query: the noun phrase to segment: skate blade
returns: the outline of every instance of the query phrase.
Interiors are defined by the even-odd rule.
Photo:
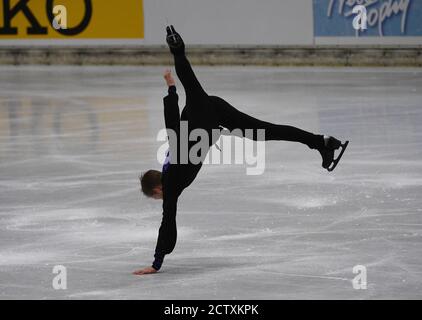
[[[346,141],[345,143],[341,145],[342,150],[341,151],[338,157],[334,160],[333,159],[332,165],[327,168],[328,171],[330,172],[334,170],[338,164],[344,153],[349,143],[349,141]]]
[[[172,26],[174,25],[170,25],[170,27],[169,27],[171,31],[171,35],[172,37],[174,42],[176,43],[177,41],[177,33],[174,27]]]
[[[171,25],[166,27],[167,35],[167,42],[168,42],[170,38],[173,42],[174,43],[178,42],[177,41],[177,34],[173,26]]]

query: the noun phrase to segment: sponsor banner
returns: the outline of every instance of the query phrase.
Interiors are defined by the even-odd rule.
[[[313,0],[314,22],[314,36],[319,37],[412,37],[422,36],[422,0]],[[360,29],[354,28],[354,21],[358,22],[365,18],[365,29]],[[360,10],[353,12],[353,8],[360,5],[365,7],[364,13]],[[358,13],[361,16],[357,17]]]
[[[133,39],[144,39],[144,23],[143,0],[1,0],[0,5],[0,40],[5,39],[11,40],[18,39]]]

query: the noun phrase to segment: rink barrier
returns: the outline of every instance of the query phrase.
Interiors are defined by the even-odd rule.
[[[190,46],[187,51],[190,61],[196,65],[249,65],[272,66],[418,66],[422,66],[422,46],[369,46],[365,47],[341,46],[333,46],[326,45],[317,47],[295,46],[239,46],[235,47],[217,46]],[[13,65],[39,64],[44,65],[168,65],[173,63],[172,58],[166,46],[118,46],[87,47],[65,46],[61,47],[53,46],[47,47],[0,47],[0,64]]]

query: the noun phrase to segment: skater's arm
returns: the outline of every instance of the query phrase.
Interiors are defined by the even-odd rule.
[[[175,218],[176,214],[177,199],[175,200],[168,201],[163,205],[164,209],[163,212],[163,216],[160,228],[155,252],[154,256],[154,260],[151,267],[147,267],[133,272],[134,275],[142,275],[155,273],[161,268],[164,258],[165,254],[170,254],[173,250],[175,246],[177,237],[176,220]]]
[[[176,87],[170,87],[169,90],[169,94],[163,99],[164,107],[164,114],[165,124],[167,129],[172,129],[176,131],[177,131],[180,125],[180,116],[178,102],[178,96],[176,92]],[[173,88],[175,89],[170,89]]]
[[[171,253],[175,246],[177,238],[176,220],[177,202],[179,193],[171,191],[174,185],[173,184],[164,190],[163,209],[162,221],[159,230],[157,242],[152,266],[133,272],[136,275],[142,275],[155,273],[161,268],[165,255]],[[174,181],[176,177],[172,177],[172,181]],[[168,186],[168,183],[164,184]]]
[[[160,269],[166,254],[170,254],[173,250],[175,246],[177,238],[176,216],[177,206],[177,197],[174,195],[170,195],[169,197],[165,197],[163,204],[163,215],[161,225],[159,231],[157,243],[155,251],[154,260],[152,267],[158,271]]]
[[[165,124],[167,129],[171,129],[177,131],[180,125],[180,115],[178,103],[178,96],[176,92],[176,88],[174,79],[171,75],[171,70],[166,70],[164,77],[168,86],[168,95],[163,99],[164,107],[164,112]]]

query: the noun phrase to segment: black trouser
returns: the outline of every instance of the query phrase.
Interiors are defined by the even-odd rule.
[[[231,131],[235,130],[239,131],[241,136],[255,140],[263,140],[256,131],[259,129],[265,129],[265,140],[280,140],[298,142],[305,144],[312,149],[322,148],[324,144],[323,136],[319,135],[315,135],[311,133],[292,126],[274,124],[254,118],[236,109],[220,97],[210,96],[205,92],[195,75],[188,60],[185,55],[175,55],[175,66],[177,75],[185,89],[186,95],[186,106],[182,114],[186,113],[189,124],[194,124],[194,127],[203,128],[207,130],[220,127],[221,126]],[[253,129],[253,135],[252,137],[246,129]]]

